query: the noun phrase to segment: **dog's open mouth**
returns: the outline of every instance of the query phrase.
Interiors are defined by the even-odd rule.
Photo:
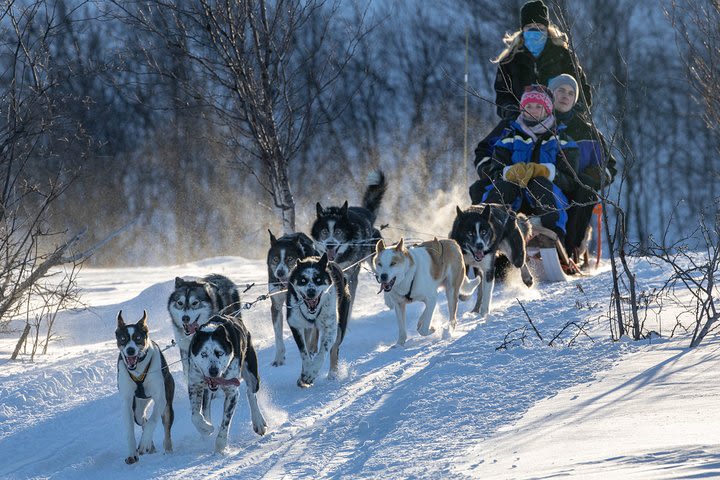
[[[316,310],[319,304],[320,300],[321,297],[319,296],[312,298],[308,298],[303,295],[303,298],[304,302],[308,309],[310,313],[315,313]]]
[[[138,356],[125,356],[125,362],[128,369],[129,370],[133,370],[136,368],[138,361]]]
[[[204,380],[208,386],[211,391],[215,391],[221,386],[225,386],[230,385],[238,387],[240,384],[240,380],[237,378],[232,378],[228,379],[221,377],[209,377],[205,376]]]
[[[475,261],[479,262],[483,260],[485,254],[482,250],[470,249],[471,252]]]
[[[281,276],[283,277],[277,277],[278,282],[276,283],[283,288],[287,288],[288,281],[289,277],[285,276]]]
[[[198,323],[197,318],[193,323],[188,322],[183,324],[183,327],[185,335],[188,336],[192,335],[197,331],[200,326]]]
[[[390,292],[392,289],[396,280],[396,277],[394,277],[388,282],[381,282],[381,291],[388,292]]]
[[[327,247],[326,254],[327,252],[327,257],[329,261],[334,261],[335,257],[336,257],[337,251],[335,247]]]

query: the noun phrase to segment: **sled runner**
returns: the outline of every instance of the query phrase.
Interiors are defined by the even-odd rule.
[[[533,235],[527,244],[527,256],[539,277],[548,282],[562,282],[568,280],[568,275],[582,275],[578,263],[579,259],[575,260],[570,257],[555,232],[541,225],[538,217],[531,217],[531,222],[533,226]],[[597,216],[596,235],[596,257],[593,269],[599,266],[602,249],[601,228],[602,205],[598,204],[592,212]],[[583,251],[583,268],[590,268],[589,250]],[[592,228],[588,225],[589,234],[588,239],[591,234]]]

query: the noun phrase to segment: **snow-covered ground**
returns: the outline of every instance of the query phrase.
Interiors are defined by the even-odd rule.
[[[223,273],[240,284],[265,281],[266,269],[262,261],[225,257],[172,267],[155,268],[83,270],[79,281],[89,310],[62,313],[57,322],[58,340],[34,362],[8,362],[14,338],[0,338],[0,478],[69,478],[73,479],[164,478],[545,478],[571,475],[580,478],[691,478],[720,476],[720,340],[711,337],[699,349],[687,350],[688,339],[611,342],[605,317],[610,289],[609,271],[561,284],[541,284],[531,290],[513,284],[498,286],[493,314],[484,322],[468,311],[472,303],[465,302],[454,338],[420,337],[413,328],[422,306],[413,304],[408,313],[409,340],[404,348],[392,348],[398,333],[393,313],[386,308],[372,276],[363,271],[355,309],[341,352],[341,377],[336,380],[319,379],[311,389],[298,389],[299,355],[286,327],[287,363],[281,367],[270,367],[275,350],[267,300],[242,313],[259,354],[261,380],[260,405],[271,427],[267,435],[259,437],[252,431],[247,404],[242,396],[230,431],[228,452],[213,454],[213,440],[199,436],[190,420],[186,388],[175,347],[165,352],[178,385],[175,398],[174,453],[143,456],[136,465],[124,465],[124,441],[118,411],[120,404],[115,381],[117,352],[114,339],[115,317],[120,308],[126,320],[137,320],[146,308],[152,337],[163,347],[173,338],[165,305],[175,276]],[[509,331],[530,325],[516,299],[520,300],[547,342],[567,321],[590,319],[589,338],[581,335],[573,346],[546,346],[528,329],[525,344],[497,351]],[[666,272],[638,261],[635,270],[643,284],[661,283]],[[448,312],[442,294],[434,324],[444,321]],[[255,287],[243,295],[248,302],[264,292]],[[213,418],[218,419],[222,402],[215,402]],[[155,445],[162,445],[160,427],[155,434]],[[675,323],[670,311],[665,324]]]

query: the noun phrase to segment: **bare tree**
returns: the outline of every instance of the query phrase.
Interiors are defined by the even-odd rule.
[[[698,235],[692,235],[671,245],[666,245],[665,237],[661,243],[653,242],[651,246],[651,256],[672,268],[672,274],[663,288],[664,292],[671,293],[679,306],[684,306],[694,319],[694,327],[690,347],[697,347],[706,336],[720,322],[720,311],[716,303],[720,297],[720,287],[716,281],[720,268],[720,199],[717,199],[711,210],[710,225],[706,215],[701,215],[699,228]],[[679,289],[690,293],[691,303],[687,304],[681,295],[676,294]],[[691,244],[696,242],[695,247],[690,249]]]
[[[680,287],[688,290],[693,300],[690,311],[695,319],[691,347],[699,345],[708,333],[717,326],[720,316],[716,303],[720,293],[716,278],[720,269],[720,198],[715,198],[708,217],[707,212],[700,212],[699,230],[676,242],[669,242],[664,235],[661,243],[653,242],[651,251],[653,257],[672,267],[673,274],[664,289],[674,291]],[[701,108],[702,116],[708,128],[710,145],[714,146],[716,154],[720,152],[720,136],[716,127],[720,122],[720,3],[713,0],[691,0],[680,3],[673,1],[666,13],[675,30],[678,48],[685,63],[687,75]],[[704,174],[716,179],[720,176],[720,171],[716,159],[704,162]],[[692,250],[689,246],[692,241],[698,242]]]
[[[87,144],[88,140],[80,126],[68,120],[61,108],[64,99],[56,94],[69,72],[56,71],[50,52],[52,43],[61,30],[64,19],[59,1],[7,2],[0,13],[0,39],[4,47],[0,56],[0,107],[2,114],[0,121],[0,329],[6,329],[11,319],[23,310],[33,314],[47,307],[46,300],[53,305],[56,298],[63,297],[74,280],[75,270],[60,281],[50,281],[52,269],[66,263],[81,262],[87,255],[75,252],[83,234],[69,236],[66,231],[54,231],[48,221],[59,206],[60,200],[75,175],[65,166],[55,142]],[[52,336],[49,329],[46,339]]]
[[[322,118],[315,116],[318,96],[329,91],[339,78],[363,33],[363,23],[346,25],[346,38],[334,47],[310,51],[298,48],[298,40],[314,16],[325,19],[317,33],[326,42],[332,41],[327,34],[331,24],[339,15],[339,3],[331,4],[322,0],[236,1],[232,0],[168,1],[152,0],[145,2],[114,2],[132,26],[158,35],[208,80],[209,89],[205,91],[193,90],[192,96],[205,102],[225,124],[228,141],[234,141],[237,148],[244,153],[238,160],[271,197],[281,217],[285,232],[295,231],[295,202],[289,176],[288,165]],[[318,66],[310,72],[314,80],[314,88],[308,88],[306,65]],[[152,51],[148,50],[144,54],[155,65],[161,65]],[[162,70],[161,75],[172,76],[177,72]]]

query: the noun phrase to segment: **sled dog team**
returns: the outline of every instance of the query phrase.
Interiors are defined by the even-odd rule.
[[[444,337],[451,335],[455,325],[459,299],[468,299],[480,285],[475,311],[484,316],[490,312],[496,254],[502,253],[521,271],[524,283],[531,287],[533,279],[525,263],[525,244],[532,231],[528,219],[497,204],[474,205],[464,211],[459,208],[449,239],[428,241],[408,248],[402,238],[394,245],[386,245],[374,223],[387,186],[385,176],[379,171],[369,175],[361,206],[322,207],[316,204],[317,216],[311,229],[311,238],[300,232],[276,238],[270,231],[270,246],[267,257],[269,290],[272,299],[271,314],[275,335],[276,353],[272,365],[279,366],[285,363],[282,305],[286,310],[286,320],[299,351],[302,363],[297,385],[306,389],[314,383],[329,353],[330,358],[329,377],[337,375],[339,353],[353,305],[361,262],[368,260],[384,295],[386,305],[395,311],[398,325],[397,346],[406,343],[406,304],[418,301],[426,305],[416,325],[420,335],[431,335],[435,330],[431,325],[439,286],[444,288],[448,303],[449,321],[443,332]],[[215,441],[215,451],[225,450],[229,428],[236,406],[241,377],[245,382],[253,429],[260,436],[267,432],[267,424],[258,406],[256,395],[259,388],[258,360],[249,332],[242,322],[238,289],[231,279],[213,273],[197,281],[177,278],[167,304],[190,398],[192,422],[202,435],[210,436],[215,429],[210,417],[211,403],[221,389],[224,395],[224,406]],[[126,323],[120,311],[117,316],[118,382],[127,437],[127,464],[135,463],[141,454],[154,453],[153,432],[160,419],[164,428],[164,451],[172,451],[170,432],[174,417],[172,402],[176,385],[161,350],[149,337],[146,312],[137,323]],[[134,423],[142,427],[140,442],[136,443]],[[477,275],[471,281],[465,273],[471,266]]]

